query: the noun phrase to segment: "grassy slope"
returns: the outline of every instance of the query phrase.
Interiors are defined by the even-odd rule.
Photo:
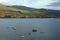
[[[6,7],[5,5],[0,4],[0,19],[2,16],[2,18],[6,16],[17,17],[17,18],[20,17],[25,17],[27,15],[22,13],[29,13],[29,11],[17,9],[15,8]]]

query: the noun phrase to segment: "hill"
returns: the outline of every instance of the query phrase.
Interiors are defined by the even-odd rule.
[[[27,16],[23,13],[28,13],[29,11],[17,9],[18,8],[12,8],[5,6],[7,5],[0,4],[0,18],[21,18],[19,17],[24,18],[22,17]]]
[[[60,17],[60,10],[58,10],[46,9],[43,8],[39,9],[32,8],[24,6],[19,6],[13,5],[15,6],[9,6],[7,7],[15,8],[23,10],[27,10],[33,12],[33,11],[37,11],[41,13],[42,12],[45,14],[47,14],[50,18],[50,16],[53,17]],[[37,12],[36,16],[38,14]],[[45,16],[47,15],[43,15]],[[33,13],[32,12],[32,14],[33,14]],[[41,15],[40,14],[40,16],[41,16]]]
[[[45,9],[37,9],[28,7],[22,6],[9,6],[1,4],[0,5],[0,18],[59,18],[60,16],[59,12],[60,14],[60,10],[53,10],[47,9],[49,10]]]

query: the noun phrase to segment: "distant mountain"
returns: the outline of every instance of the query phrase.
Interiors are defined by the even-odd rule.
[[[15,8],[23,10],[34,11],[39,10],[37,9],[24,6],[19,6],[15,5],[13,6],[6,6],[8,7]]]

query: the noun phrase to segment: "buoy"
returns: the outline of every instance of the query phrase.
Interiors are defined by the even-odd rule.
[[[28,33],[28,35],[31,35],[31,33]]]
[[[37,29],[32,29],[32,32],[37,32]]]

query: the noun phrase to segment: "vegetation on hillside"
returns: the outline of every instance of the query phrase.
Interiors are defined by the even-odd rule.
[[[58,18],[60,16],[52,15],[48,14],[50,13],[38,11],[34,11],[22,10],[15,8],[6,7],[5,5],[1,5],[0,3],[0,18]]]

